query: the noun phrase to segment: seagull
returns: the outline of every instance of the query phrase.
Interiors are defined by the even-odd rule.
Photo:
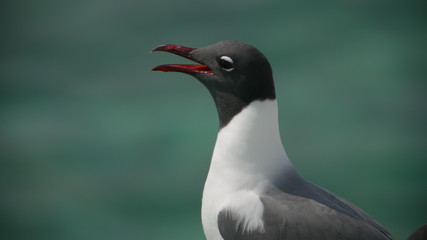
[[[278,109],[272,71],[269,61],[259,50],[249,44],[227,40],[206,47],[192,48],[171,44],[161,45],[151,50],[172,53],[191,60],[198,64],[174,64],[160,65],[151,69],[156,71],[185,73],[193,76],[208,89],[215,103],[219,119],[219,129],[208,174],[203,191],[201,216],[204,232],[207,240],[297,240],[301,239],[314,240],[320,239],[375,240],[393,239],[391,234],[376,221],[350,202],[302,178],[290,161],[283,147],[279,132]]]

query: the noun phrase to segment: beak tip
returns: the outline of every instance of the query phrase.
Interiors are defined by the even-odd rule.
[[[165,51],[166,47],[167,49],[168,44],[165,44],[157,46],[150,50],[150,54],[151,53],[158,51]]]
[[[172,53],[191,60],[196,62],[198,61],[194,60],[190,53],[195,49],[178,45],[170,44],[164,44],[153,48],[150,52],[151,53],[158,51],[160,51]],[[155,67],[150,70],[155,71],[159,71],[168,72],[172,71],[174,72],[193,73],[198,72],[200,71],[199,67],[193,67],[196,66],[205,66],[203,65],[183,65],[170,64],[166,65],[162,65]]]

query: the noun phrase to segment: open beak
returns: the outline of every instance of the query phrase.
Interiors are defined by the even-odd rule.
[[[156,71],[171,72],[180,72],[190,74],[206,74],[213,75],[213,72],[208,66],[201,63],[200,65],[178,64],[171,64],[161,65],[153,68],[152,70]],[[161,45],[151,50],[151,52],[160,51],[169,52],[191,60],[200,63],[196,60],[189,54],[196,48],[191,48],[177,45],[169,44]]]

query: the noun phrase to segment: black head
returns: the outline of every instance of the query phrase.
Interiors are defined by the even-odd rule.
[[[220,123],[220,127],[226,126],[234,116],[253,101],[258,100],[275,99],[275,93],[271,67],[265,56],[252,46],[247,44],[235,41],[222,41],[206,47],[198,48],[190,48],[174,45],[163,45],[155,48],[151,51],[164,51],[173,53],[195,61],[202,65],[179,65],[175,64],[167,65],[162,65],[154,68],[152,70],[181,72],[193,75],[195,77],[208,88],[216,104],[219,116]]]

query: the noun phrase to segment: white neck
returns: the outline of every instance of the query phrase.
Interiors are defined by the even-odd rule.
[[[219,131],[211,164],[210,171],[214,171],[227,169],[231,169],[250,174],[257,174],[262,173],[271,176],[280,171],[288,170],[293,168],[283,148],[280,136],[278,121],[278,112],[276,100],[266,100],[262,101],[254,101],[245,108],[230,121],[228,125],[223,128]]]

